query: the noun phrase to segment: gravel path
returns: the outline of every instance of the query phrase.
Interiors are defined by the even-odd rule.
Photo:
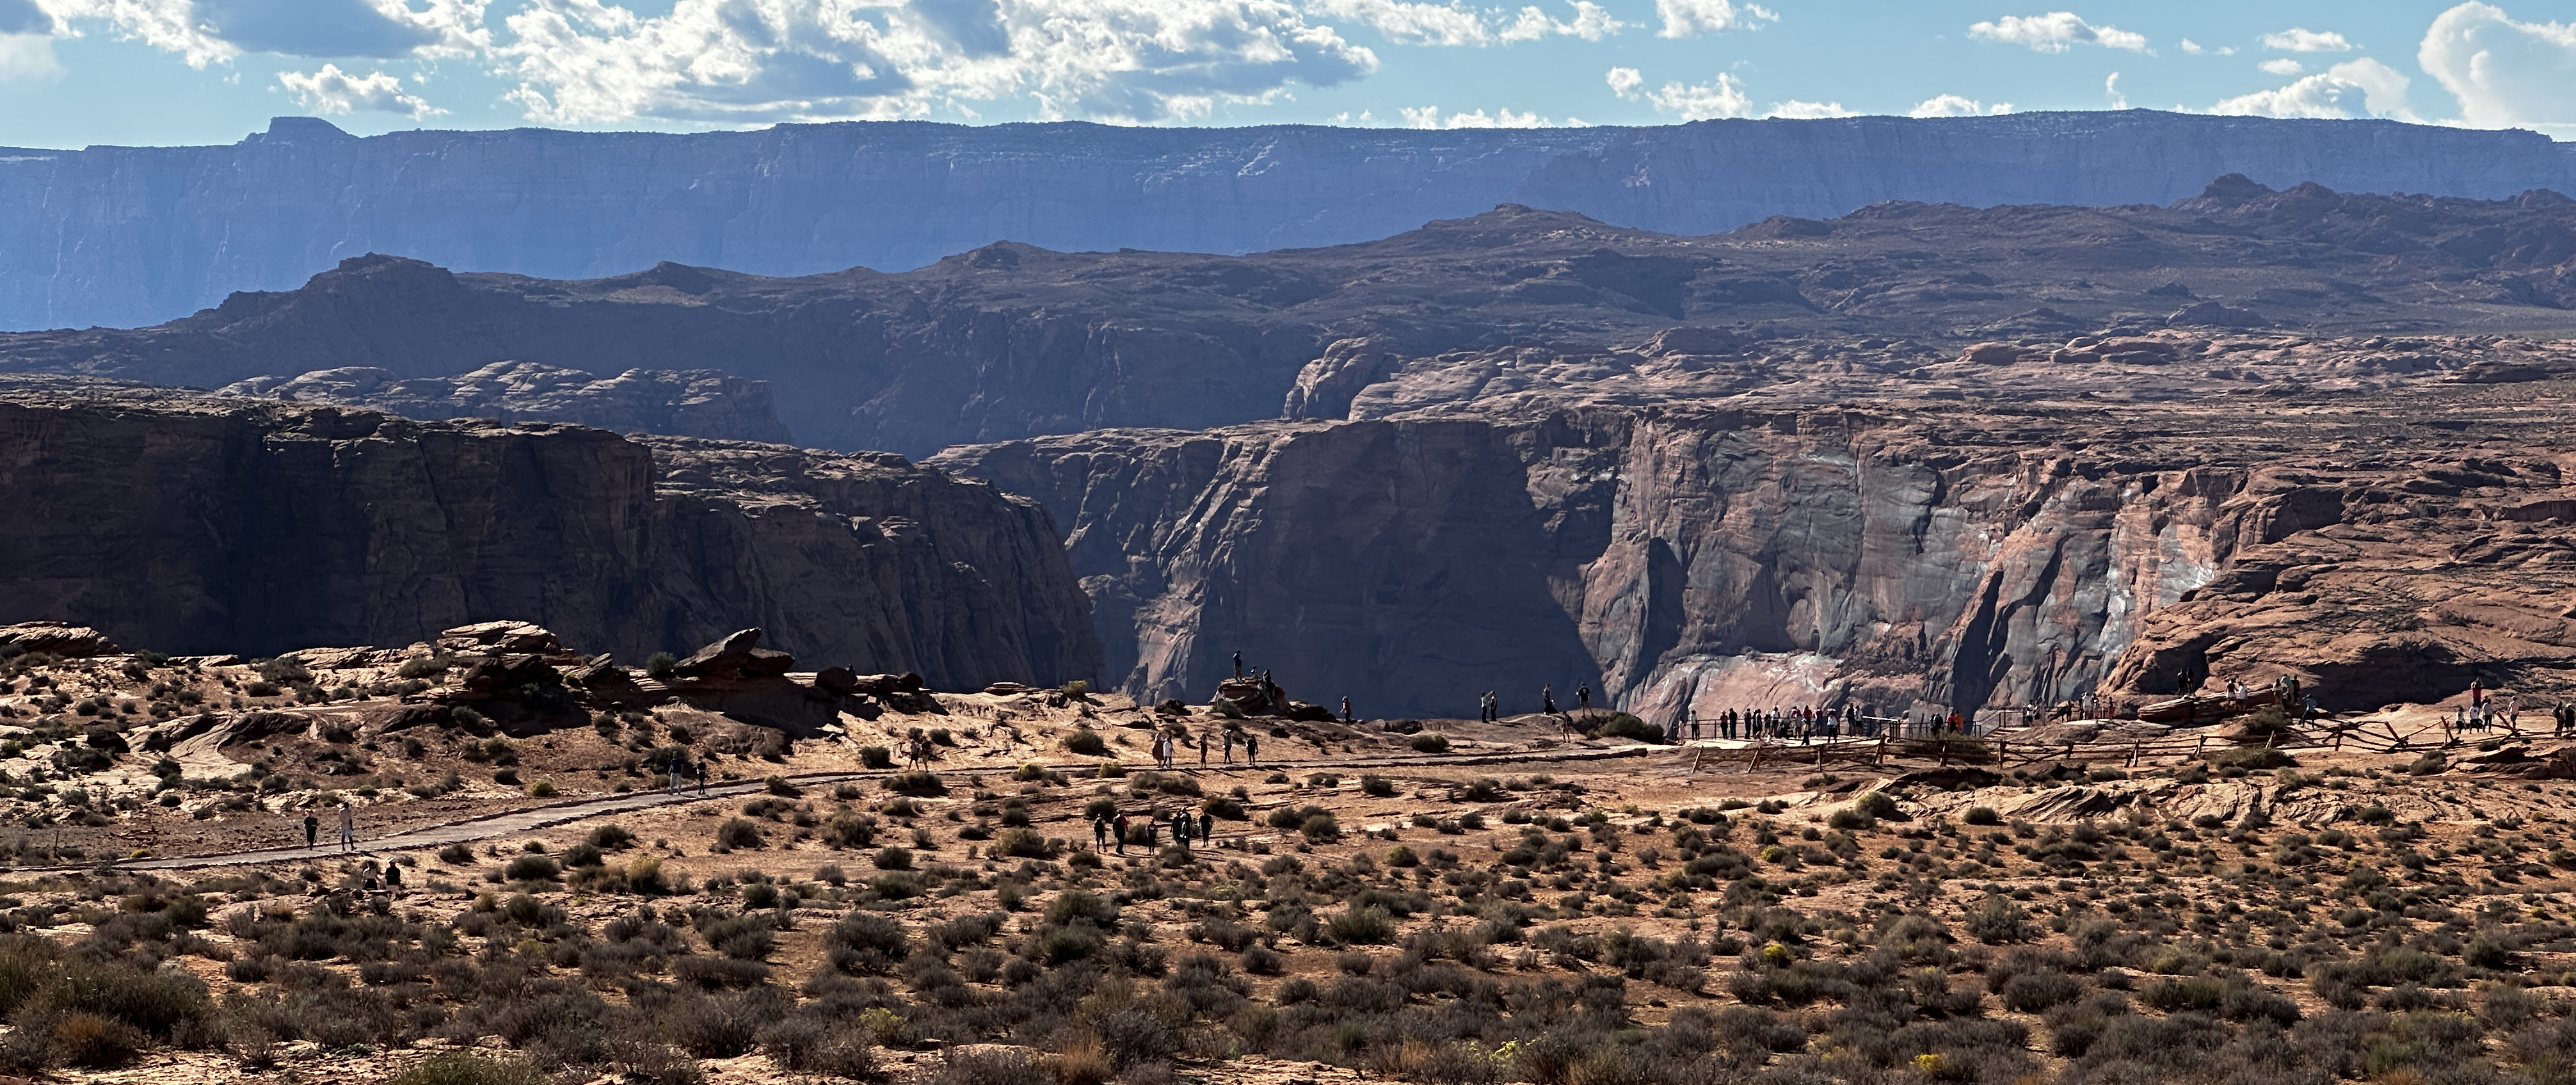
[[[432,848],[517,834],[594,817],[663,806],[734,798],[764,792],[764,780],[712,783],[703,794],[693,788],[681,793],[650,791],[561,801],[462,818],[359,841],[355,855]],[[1379,756],[1340,756],[1258,766],[1285,771],[1348,769],[1400,771],[1408,768],[1542,762],[1553,763],[1598,760],[1631,756],[1676,748],[1633,744],[1612,747],[1413,756],[1395,762]],[[324,846],[276,848],[117,861],[115,867],[133,870],[173,870],[327,859],[346,854],[331,840],[332,820],[324,817]],[[895,776],[892,770],[789,774],[783,778],[803,788]],[[1060,772],[1092,768],[1094,761],[1045,766]],[[22,872],[95,868],[65,866],[20,868]],[[1193,774],[1204,770],[1195,763],[1176,765],[1177,770]]]

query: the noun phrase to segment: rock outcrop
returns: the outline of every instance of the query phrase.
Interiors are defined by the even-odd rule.
[[[1033,503],[887,455],[841,455],[672,437],[647,444],[601,431],[553,424],[423,423],[366,411],[51,381],[19,383],[0,393],[0,506],[40,512],[0,538],[0,617],[82,621],[126,644],[169,651],[267,654],[319,644],[402,644],[444,635],[502,655],[542,653],[553,636],[634,662],[754,625],[806,658],[868,672],[916,672],[942,688],[973,688],[1003,678],[1052,682],[1095,676],[1100,652],[1049,516]],[[537,623],[534,634],[511,626],[460,627],[503,618]]]
[[[2570,149],[2535,133],[2340,121],[2180,115],[2139,110],[1940,119],[1718,120],[1669,127],[1430,131],[1272,126],[1200,129],[1057,124],[975,127],[907,122],[782,126],[751,132],[404,131],[357,140],[314,118],[286,118],[235,146],[0,151],[0,328],[137,325],[173,318],[240,290],[285,289],[353,252],[392,253],[471,270],[582,279],[631,272],[667,260],[778,276],[850,268],[908,269],[1001,239],[1065,250],[1147,249],[1226,253],[1360,241],[1508,201],[1581,212],[1619,225],[1696,235],[1775,217],[1828,218],[1877,201],[2118,205],[2170,202],[2231,171],[2280,188],[2311,180],[2347,190],[2501,198],[2527,189],[2576,187]]]
[[[1882,711],[2046,705],[2086,692],[2169,696],[2175,665],[2257,681],[2293,672],[2331,708],[2446,697],[2475,677],[2540,690],[2576,685],[2576,625],[2563,604],[2576,563],[2555,527],[2576,517],[2551,421],[2572,398],[2563,379],[2492,386],[2458,378],[2480,364],[2576,371],[2576,349],[2487,339],[2126,339],[2091,335],[2050,347],[2017,343],[2005,365],[1978,358],[1896,364],[1882,351],[1781,359],[1755,390],[1714,406],[1689,390],[1728,377],[1678,355],[1637,353],[1615,373],[1599,358],[1536,364],[1503,389],[1439,376],[1478,364],[1466,358],[1391,377],[1406,402],[1341,423],[1271,423],[1206,432],[1112,431],[952,450],[931,461],[1039,498],[1067,525],[1067,548],[1092,597],[1112,679],[1141,698],[1200,697],[1229,671],[1230,652],[1378,715],[1463,714],[1485,688],[1502,692],[1507,713],[1586,681],[1647,719],[1785,703],[1858,702]]]
[[[1765,383],[1779,356],[1859,349],[1912,370],[1975,342],[2031,340],[2098,360],[2117,356],[2069,342],[2083,332],[2128,341],[2168,327],[2207,330],[2173,291],[2259,313],[2261,327],[2324,334],[2576,328],[2576,202],[2539,192],[2499,202],[2338,194],[2310,184],[2279,192],[2225,183],[2176,207],[2000,207],[1879,204],[1831,222],[1776,220],[1714,238],[1655,234],[1516,204],[1363,244],[1232,257],[1156,252],[1065,253],[1000,242],[900,275],[858,270],[787,280],[668,264],[613,278],[571,282],[452,272],[408,258],[354,257],[292,292],[232,295],[217,307],[156,328],[0,335],[0,371],[74,373],[174,385],[293,390],[267,380],[364,366],[402,388],[509,360],[595,372],[716,369],[775,389],[780,420],[803,443],[927,455],[951,444],[1130,426],[1201,428],[1279,417],[1345,418],[1393,368],[1511,349],[1564,358],[1627,349]],[[699,424],[678,412],[594,420],[651,429]],[[1464,368],[1451,375],[1486,397],[1511,387]]]
[[[714,370],[666,371],[629,369],[611,377],[530,362],[501,361],[452,377],[399,378],[388,369],[344,366],[287,376],[254,377],[216,389],[217,394],[367,408],[424,421],[474,416],[503,422],[532,421],[565,422],[612,431],[785,443],[789,434],[777,419],[767,382],[732,377]]]

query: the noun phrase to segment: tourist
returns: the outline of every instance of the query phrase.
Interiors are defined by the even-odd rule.
[[[1247,763],[1257,766],[1258,735],[1247,733],[1244,737],[1244,741]]]
[[[1587,682],[1579,683],[1577,693],[1580,710],[1588,711],[1591,691]]]
[[[1542,693],[1542,714],[1555,715],[1557,711],[1556,704],[1553,699],[1552,685],[1544,685]]]
[[[401,895],[403,889],[399,864],[394,862],[388,862],[384,867],[383,878],[387,890],[397,896]]]
[[[1116,842],[1116,853],[1124,856],[1129,832],[1129,821],[1127,815],[1122,811],[1117,814],[1113,824]]]
[[[1354,722],[1354,713],[1351,699],[1347,696],[1343,696],[1340,700],[1341,717],[1344,723],[1349,724]]]
[[[318,830],[321,822],[316,815],[308,813],[303,820],[303,825],[308,848],[318,847]]]
[[[1222,733],[1223,747],[1222,752],[1223,764],[1230,766],[1234,763],[1234,753],[1236,742],[1236,733],[1231,730],[1227,730]]]
[[[1173,830],[1176,844],[1185,849],[1189,848],[1191,840],[1191,827],[1192,819],[1185,809],[1176,811],[1172,818]]]
[[[1243,654],[1238,650],[1232,654],[1233,677],[1238,680],[1243,677]]]
[[[1109,827],[1106,819],[1095,816],[1092,820],[1092,828],[1095,844],[1095,852],[1106,849]]]
[[[1199,817],[1199,837],[1203,843],[1211,840],[1214,817],[1209,813],[1203,812]]]
[[[1208,763],[1208,741],[1203,732],[1195,736],[1195,741],[1200,765],[1204,768]]]
[[[337,829],[341,850],[345,852],[354,850],[356,836],[354,824],[354,806],[344,802],[340,805],[337,823]]]

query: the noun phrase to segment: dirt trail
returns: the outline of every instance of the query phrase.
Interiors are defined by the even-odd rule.
[[[527,832],[607,814],[757,794],[767,786],[762,780],[713,783],[702,793],[693,788],[681,793],[653,791],[570,800],[495,812],[423,826],[388,835],[361,839],[354,852],[346,853],[329,841],[329,819],[325,817],[324,846],[275,848],[124,860],[113,864],[123,870],[173,870],[324,859],[344,854],[370,854],[438,847]],[[1558,763],[1636,756],[1674,747],[1633,744],[1610,747],[1412,756],[1395,762],[1381,756],[1342,756],[1274,763],[1256,767],[1290,771],[1337,769],[1401,770],[1418,767],[1455,767],[1505,763]],[[803,788],[895,776],[895,770],[789,773],[783,778]],[[1043,766],[1060,772],[1091,769],[1094,761]],[[1195,775],[1221,767],[1179,764],[1174,770]],[[24,867],[23,872],[93,868],[88,866]]]

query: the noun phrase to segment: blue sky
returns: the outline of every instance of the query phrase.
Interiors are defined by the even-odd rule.
[[[1484,5],[1393,0],[631,0],[0,0],[0,146],[231,143],[277,114],[317,114],[361,135],[406,128],[552,127],[689,131],[807,120],[912,118],[977,123],[1057,118],[1150,124],[1332,123],[1395,126],[1650,124],[1718,116],[1950,113],[2142,107],[2291,116],[2377,116],[2482,127],[2522,127],[2576,139],[2576,2],[2014,4],[1837,0],[1545,0]]]

